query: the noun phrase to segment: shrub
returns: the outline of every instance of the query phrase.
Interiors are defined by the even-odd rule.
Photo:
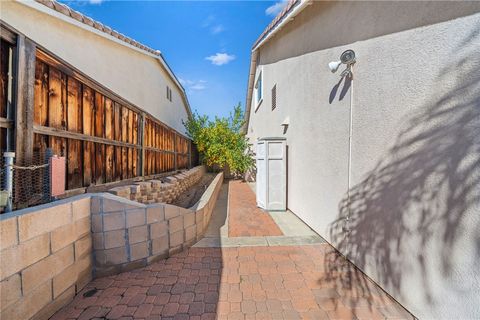
[[[240,104],[238,104],[229,117],[216,117],[212,122],[207,115],[199,115],[197,111],[193,115],[191,119],[184,123],[187,131],[187,135],[192,139],[197,146],[200,156],[201,162],[210,167],[218,166],[222,168],[228,166],[231,172],[235,177],[243,174],[253,166],[253,160],[249,152],[249,147],[248,142],[245,136],[241,131],[244,121],[243,112]]]

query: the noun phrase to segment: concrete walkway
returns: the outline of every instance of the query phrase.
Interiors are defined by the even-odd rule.
[[[245,199],[245,195],[238,194],[238,190],[254,193],[248,188],[231,188],[233,182],[226,182],[223,186],[205,238],[189,249],[170,258],[133,271],[94,280],[66,307],[54,315],[53,319],[185,319],[193,320],[212,319],[402,319],[413,319],[411,315],[374,283],[341,256],[335,250],[290,212],[274,213],[256,211],[256,214],[268,215],[268,219],[272,219],[283,235],[279,236],[232,237],[229,232],[230,206],[233,198]],[[262,226],[259,230],[268,230],[268,226]]]

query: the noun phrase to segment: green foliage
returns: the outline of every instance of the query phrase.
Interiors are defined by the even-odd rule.
[[[253,166],[253,160],[249,152],[249,148],[247,139],[241,131],[244,121],[243,112],[240,104],[238,104],[228,118],[222,118],[216,117],[212,122],[207,115],[200,116],[196,111],[190,120],[184,123],[188,135],[194,142],[197,146],[202,162],[210,167],[217,166],[221,168],[228,166],[232,174],[236,175],[240,175],[244,173]]]

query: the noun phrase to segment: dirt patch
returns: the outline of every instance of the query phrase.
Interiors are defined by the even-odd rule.
[[[203,194],[215,177],[215,174],[211,173],[206,173],[199,182],[195,184],[179,196],[172,204],[178,206],[185,208],[189,208],[193,206],[197,202],[198,202]]]

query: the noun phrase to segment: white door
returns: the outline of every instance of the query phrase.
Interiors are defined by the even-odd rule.
[[[267,191],[266,182],[267,171],[266,164],[266,154],[265,141],[258,141],[256,148],[256,165],[257,169],[256,180],[256,186],[257,206],[261,208],[266,208],[266,189]]]
[[[285,139],[279,138],[262,139],[257,141],[256,155],[257,175],[256,187],[257,193],[257,206],[267,210],[286,210],[286,144]]]
[[[285,141],[268,141],[267,156],[268,161],[267,168],[267,175],[268,179],[267,184],[267,210],[286,210],[286,172]]]

